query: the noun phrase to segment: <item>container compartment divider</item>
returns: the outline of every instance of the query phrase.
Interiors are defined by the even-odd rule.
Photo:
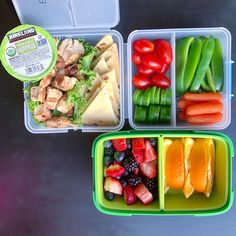
[[[176,58],[175,54],[176,38],[175,33],[176,32],[172,33],[170,40],[171,42],[173,58],[170,71],[171,84],[172,94],[171,114],[171,122],[173,127],[176,127],[176,116],[177,114],[176,109],[177,105],[176,100],[176,75],[175,62],[175,58]]]

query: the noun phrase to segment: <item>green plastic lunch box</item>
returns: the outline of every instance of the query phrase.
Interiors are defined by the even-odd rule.
[[[161,132],[149,131],[135,131],[122,131],[114,133],[103,134],[96,138],[93,144],[92,154],[93,164],[93,200],[95,205],[98,210],[106,214],[120,216],[143,215],[183,215],[206,216],[210,216],[222,214],[229,210],[233,203],[234,193],[232,186],[232,159],[234,155],[234,151],[233,144],[230,138],[224,134],[216,132],[209,132],[199,131],[193,132],[165,131]],[[140,201],[131,206],[127,206],[124,201],[122,196],[118,196],[112,201],[108,201],[104,196],[103,184],[104,180],[103,151],[103,144],[106,140],[121,138],[135,138],[140,137],[148,138],[155,137],[157,138],[158,167],[157,168],[158,172],[157,177],[158,198],[148,205],[143,205]],[[216,153],[215,160],[215,176],[213,188],[210,198],[205,197],[203,194],[195,192],[190,198],[186,199],[181,191],[169,190],[165,195],[164,190],[164,184],[163,145],[164,138],[176,139],[181,137],[204,138],[212,138],[214,141]]]

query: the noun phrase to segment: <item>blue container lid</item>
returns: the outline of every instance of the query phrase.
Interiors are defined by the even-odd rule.
[[[32,24],[37,25],[43,28],[48,30],[53,29],[66,29],[71,28],[95,30],[96,29],[108,29],[114,27],[119,23],[120,17],[119,4],[119,0],[33,0],[12,0],[13,3],[19,18],[22,24]]]

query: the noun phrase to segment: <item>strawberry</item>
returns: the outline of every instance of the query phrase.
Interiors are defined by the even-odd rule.
[[[144,160],[145,162],[149,162],[155,160],[157,160],[157,154],[155,150],[151,144],[149,140],[146,140],[145,145]]]
[[[137,196],[135,195],[134,190],[131,185],[126,185],[124,189],[124,199],[127,205],[131,205],[135,204],[137,200]]]
[[[136,150],[137,149],[144,149],[145,147],[145,145],[144,138],[133,138],[132,141],[132,148]]]
[[[112,143],[116,151],[121,152],[127,149],[126,139],[122,138],[118,139],[116,139],[112,140]]]
[[[135,160],[138,164],[144,161],[144,150],[140,149],[136,149],[132,150],[133,155]]]
[[[149,178],[155,178],[157,173],[157,162],[158,161],[154,160],[150,162],[144,162],[140,163],[140,168],[144,176],[148,177]]]
[[[118,177],[124,174],[125,170],[123,167],[118,164],[113,164],[115,165],[110,165],[106,170],[106,176],[115,177],[113,178]]]
[[[119,181],[118,180],[111,177],[106,177],[104,185],[104,190],[107,191],[108,191],[115,194],[122,195],[122,192],[123,188]]]
[[[152,202],[153,198],[152,194],[149,191],[145,186],[143,183],[139,184],[134,190],[134,192],[139,199],[143,202],[143,204],[147,205],[148,204],[151,202]]]

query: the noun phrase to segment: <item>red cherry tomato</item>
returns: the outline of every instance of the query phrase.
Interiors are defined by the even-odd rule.
[[[136,40],[133,44],[133,46],[134,50],[135,50],[140,53],[142,54],[149,53],[153,52],[154,50],[154,44],[150,41],[146,39],[139,39],[141,40]]]
[[[137,69],[139,73],[147,76],[153,75],[155,72],[156,71],[152,69],[147,67],[142,64],[141,64],[139,65],[138,65]]]
[[[158,57],[163,61],[163,63],[169,64],[171,63],[173,58],[171,45],[170,44],[168,41],[161,39],[159,40],[154,41],[155,49],[157,56]]]
[[[134,51],[132,55],[132,59],[133,63],[137,65],[141,64],[141,54],[135,51]]]
[[[140,74],[138,74],[134,76],[132,82],[135,87],[139,89],[145,89],[151,87],[152,85],[151,78],[150,80],[147,76]]]
[[[163,67],[163,63],[159,58],[152,54],[147,54],[146,56],[145,54],[142,60],[142,63],[147,67],[157,71],[157,72],[161,72],[161,71]]]
[[[164,64],[162,70],[161,69],[160,73],[165,74],[168,70],[170,66],[170,64]]]
[[[153,76],[152,79],[152,83],[156,86],[160,88],[166,89],[170,87],[171,83],[169,79],[163,74],[157,74]]]

